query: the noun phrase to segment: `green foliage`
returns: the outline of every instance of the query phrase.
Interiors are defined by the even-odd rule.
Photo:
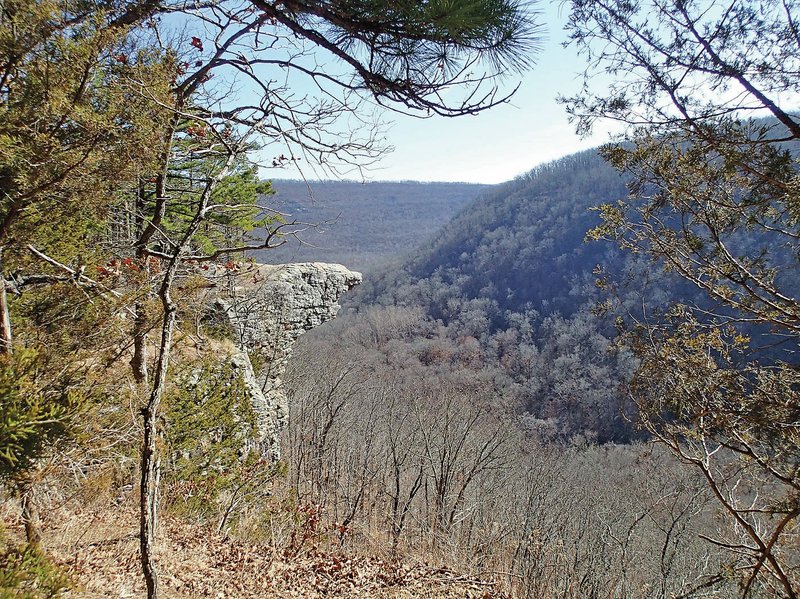
[[[712,328],[703,326],[689,314],[674,318],[679,323],[664,334],[657,344],[647,347],[637,346],[638,352],[644,358],[632,384],[633,393],[649,399],[641,402],[642,416],[659,429],[677,437],[688,436],[695,439],[724,437],[736,430],[737,442],[742,449],[767,444],[769,449],[764,453],[773,470],[785,472],[781,479],[792,480],[800,467],[800,457],[795,450],[800,444],[800,430],[786,423],[797,422],[800,417],[800,373],[785,364],[763,366],[756,362],[742,364],[742,358],[751,342],[732,327]],[[685,427],[686,422],[696,423],[690,428]]]
[[[73,588],[74,584],[70,576],[54,563],[38,548],[33,546],[15,547],[8,545],[0,553],[0,599],[50,599],[61,596]]]
[[[95,292],[82,290],[70,280],[41,286],[27,287],[19,296],[11,298],[11,315],[15,323],[14,332],[15,342],[22,346],[33,348],[40,352],[40,359],[48,361],[48,367],[64,369],[69,363],[69,369],[74,369],[78,360],[82,358],[100,358],[103,347],[110,347],[119,337],[121,332],[115,319],[122,300],[107,296],[98,296]],[[54,269],[53,274],[62,274]]]
[[[710,145],[698,140],[693,132],[679,130],[656,137],[643,132],[634,137],[635,146],[610,148],[604,152],[617,166],[633,176],[633,195],[613,209],[605,205],[601,212],[604,224],[593,232],[593,236],[612,239],[625,249],[643,253],[694,283],[715,300],[760,322],[768,322],[792,331],[797,330],[800,311],[790,292],[799,282],[794,274],[800,249],[798,224],[792,215],[797,198],[789,191],[798,166],[779,145],[770,142],[770,131],[778,135],[781,130],[745,121],[722,119],[718,123],[705,125],[704,135],[713,136],[714,142]]]
[[[171,510],[205,520],[217,517],[230,521],[230,514],[225,515],[227,507],[237,507],[241,500],[267,483],[273,474],[273,467],[262,459],[257,450],[247,450],[255,435],[255,417],[241,376],[231,368],[206,366],[187,377],[165,398],[167,427],[165,433],[166,450],[170,456],[166,479]]]
[[[452,68],[451,62],[467,51],[476,51],[502,68],[525,68],[530,60],[525,51],[530,44],[532,34],[521,3],[513,0],[463,0],[457,3],[450,0],[435,0],[424,2],[409,0],[390,2],[384,0],[330,1],[332,12],[347,14],[350,22],[342,20],[335,23],[344,34],[357,38],[365,35],[358,25],[363,22],[371,23],[383,31],[378,46],[397,44],[405,49],[405,54],[410,55],[420,68]],[[399,76],[395,69],[403,63],[399,55],[392,57],[388,51],[383,67],[391,77]]]
[[[13,303],[15,354],[0,365],[2,477],[17,478],[60,437],[67,435],[69,422],[89,394],[93,379],[74,380],[79,364],[88,372],[99,363],[91,349],[114,365],[132,346],[137,397],[149,396],[144,411],[144,444],[141,461],[143,514],[157,511],[160,432],[156,430],[172,352],[173,332],[191,291],[175,284],[201,271],[191,259],[199,251],[205,261],[244,251],[251,231],[281,221],[262,212],[255,201],[271,187],[259,181],[248,154],[256,149],[256,138],[282,144],[291,159],[328,163],[331,156],[353,166],[373,159],[382,140],[370,117],[355,112],[368,95],[412,111],[470,114],[504,101],[493,79],[508,69],[521,69],[530,63],[520,51],[532,47],[532,17],[517,0],[472,0],[468,2],[393,3],[352,2],[246,3],[223,0],[185,8],[158,2],[92,2],[88,0],[8,0],[0,5],[0,249],[5,250],[0,280],[26,296]],[[223,529],[239,505],[257,494],[274,471],[254,452],[242,451],[255,426],[243,382],[230,371],[207,368],[167,399],[167,445],[172,459],[167,469],[178,498],[173,505],[205,518],[216,508]],[[149,552],[155,519],[142,518],[142,555],[149,595],[155,595],[157,575]],[[336,56],[349,72],[332,76],[305,65],[315,46]],[[318,97],[296,93],[268,71],[287,69],[318,84]],[[242,103],[232,91],[248,75],[262,97]],[[99,341],[105,331],[127,329],[133,315],[133,343],[124,343],[116,336]],[[175,20],[158,18],[178,11],[185,33],[166,35]],[[151,377],[147,371],[149,343],[161,337]],[[471,74],[481,59],[492,65],[483,76]],[[464,97],[445,101],[453,87]],[[289,162],[282,152],[274,166]],[[105,319],[112,327],[92,328]],[[54,285],[42,294],[28,291]]]
[[[57,258],[70,261],[78,251],[87,254],[103,228],[109,206],[116,201],[119,189],[147,169],[156,153],[165,111],[139,91],[146,87],[150,98],[163,99],[167,94],[171,68],[170,60],[131,48],[122,30],[107,28],[104,11],[87,11],[82,1],[29,3],[13,0],[3,4],[3,18],[0,22],[0,213],[0,244],[13,237],[12,256],[32,241]]]
[[[63,371],[54,371],[43,367],[42,361],[36,352],[29,350],[21,350],[12,355],[0,355],[0,479],[14,479],[22,475],[48,447],[68,433],[70,421],[85,405],[87,390],[76,384],[78,382]]]
[[[252,410],[247,400],[246,389],[241,378],[230,368],[219,369],[207,365],[181,382],[165,400],[166,408],[165,416],[169,422],[167,437],[170,448],[180,456],[175,464],[175,471],[179,476],[189,478],[212,467],[225,471],[238,461],[247,439],[255,431]],[[200,452],[189,459],[182,459],[196,451]],[[203,435],[198,435],[198,431],[203,431]]]
[[[260,196],[274,194],[270,181],[259,181],[255,167],[244,167],[234,174],[228,176],[221,180],[212,193],[212,202],[228,204],[236,209],[232,212],[227,212],[218,217],[216,222],[227,227],[240,228],[247,233],[257,226],[264,226],[268,222],[266,218],[254,219],[259,209],[255,204]]]
[[[242,166],[237,172],[222,179],[211,193],[211,204],[226,207],[210,214],[207,225],[197,234],[195,242],[204,253],[211,254],[221,248],[233,248],[243,245],[249,239],[247,234],[258,228],[268,228],[282,220],[279,216],[264,212],[258,205],[258,200],[264,196],[274,194],[271,183],[267,181],[259,181],[256,167]]]
[[[187,250],[195,254],[216,257],[225,249],[231,250],[230,255],[241,253],[241,248],[255,241],[250,233],[257,229],[270,229],[277,223],[283,222],[281,215],[262,209],[258,203],[263,197],[274,193],[270,181],[259,181],[257,168],[246,155],[258,147],[241,139],[241,133],[223,120],[198,117],[183,119],[176,123],[170,144],[170,157],[166,166],[165,179],[169,192],[168,202],[160,207],[158,177],[140,183],[138,211],[155,214],[164,209],[162,230],[159,234],[162,249],[164,244],[172,245],[183,237],[203,204],[207,206],[202,212],[200,225],[189,241]],[[203,114],[205,109],[194,104],[195,98],[189,97],[182,112]]]

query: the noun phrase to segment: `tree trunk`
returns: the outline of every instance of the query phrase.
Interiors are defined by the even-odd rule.
[[[25,489],[22,496],[22,515],[26,536],[26,540],[29,545],[35,547],[39,545],[41,540],[41,524],[39,511],[35,496],[34,488],[32,484],[28,484]]]
[[[158,521],[158,483],[159,457],[157,451],[157,438],[156,421],[157,411],[149,406],[143,410],[144,422],[144,443],[141,463],[140,540],[141,562],[147,588],[147,598],[154,598],[158,596],[158,574],[154,559],[154,544]]]
[[[147,319],[144,310],[144,304],[138,301],[134,307],[135,314],[133,326],[133,356],[130,363],[135,381],[141,384],[147,384],[148,380],[146,339],[147,331]]]
[[[144,439],[141,463],[140,539],[141,563],[146,582],[148,599],[156,599],[158,595],[158,574],[154,558],[154,544],[158,523],[158,503],[160,460],[158,453],[158,441],[157,418],[161,400],[164,392],[166,377],[170,359],[173,333],[176,321],[176,307],[172,302],[169,291],[172,281],[172,273],[168,273],[160,293],[165,309],[162,325],[162,336],[157,367],[154,376],[154,384],[148,404],[143,410],[144,423]]]
[[[6,283],[2,269],[2,254],[3,248],[0,246],[0,354],[12,354],[12,333],[6,289]]]
[[[135,381],[140,384],[147,384],[148,380],[146,339],[147,331],[147,320],[144,306],[144,302],[136,302],[134,308],[135,314],[133,326],[133,356],[130,363]],[[144,212],[146,208],[146,203],[144,182],[140,179],[136,197],[135,213],[135,234],[137,239],[141,239],[144,229]],[[136,248],[136,259],[144,260],[147,256],[142,246]]]

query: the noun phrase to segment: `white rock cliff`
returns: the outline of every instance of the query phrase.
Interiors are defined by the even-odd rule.
[[[288,411],[287,398],[282,386],[282,379],[294,343],[301,334],[335,317],[340,307],[338,298],[362,281],[361,274],[337,264],[315,263],[297,263],[285,265],[260,265],[234,277],[224,297],[216,300],[217,309],[224,312],[235,330],[237,351],[231,357],[231,364],[241,373],[251,399],[251,404],[256,417],[258,436],[252,443],[263,456],[272,460],[280,459],[279,434],[287,424]]]

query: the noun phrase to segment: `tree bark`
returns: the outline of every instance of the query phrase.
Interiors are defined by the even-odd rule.
[[[12,354],[12,333],[6,287],[6,282],[3,274],[2,265],[2,255],[3,247],[0,247],[0,354]]]
[[[142,302],[137,302],[134,307],[135,313],[133,327],[133,355],[130,362],[134,378],[137,383],[146,385],[148,381],[147,358],[147,319],[144,310],[144,306]]]
[[[157,411],[149,405],[143,410],[144,422],[144,444],[142,452],[141,469],[142,469],[140,487],[141,494],[140,509],[140,540],[141,564],[146,583],[148,599],[158,597],[158,574],[154,558],[154,545],[158,522],[157,518],[158,510],[158,480],[159,458],[157,453],[156,422]]]
[[[162,326],[162,338],[160,346],[158,364],[154,376],[153,388],[147,405],[142,411],[144,419],[144,439],[141,462],[140,501],[140,554],[142,568],[146,583],[148,599],[156,599],[158,595],[159,580],[157,568],[154,557],[154,546],[158,525],[158,505],[160,462],[157,443],[158,437],[157,420],[160,403],[164,393],[165,383],[171,352],[173,331],[175,326],[177,309],[173,303],[169,292],[172,282],[173,269],[166,276],[160,292],[165,311]]]
[[[144,302],[136,302],[134,309],[135,314],[133,325],[133,356],[130,363],[135,381],[140,384],[148,384],[147,357],[147,319],[145,313]],[[134,213],[135,223],[135,233],[137,240],[142,238],[144,228],[144,214],[146,207],[145,189],[144,182],[140,179],[137,191]],[[136,250],[136,257],[141,260],[146,257],[144,248],[140,245]]]
[[[28,545],[36,547],[40,544],[41,538],[41,523],[40,516],[33,485],[29,483],[25,489],[22,496],[22,516]]]

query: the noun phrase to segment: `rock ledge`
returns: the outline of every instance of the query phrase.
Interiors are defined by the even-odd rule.
[[[224,296],[216,300],[216,309],[224,311],[235,332],[237,349],[230,359],[232,364],[241,374],[250,395],[257,422],[258,436],[254,443],[261,454],[272,460],[280,459],[279,433],[286,426],[288,414],[287,400],[281,381],[295,341],[303,333],[335,317],[340,308],[339,299],[344,293],[360,283],[363,277],[339,264],[316,263],[297,263],[284,265],[261,265],[236,275]]]

